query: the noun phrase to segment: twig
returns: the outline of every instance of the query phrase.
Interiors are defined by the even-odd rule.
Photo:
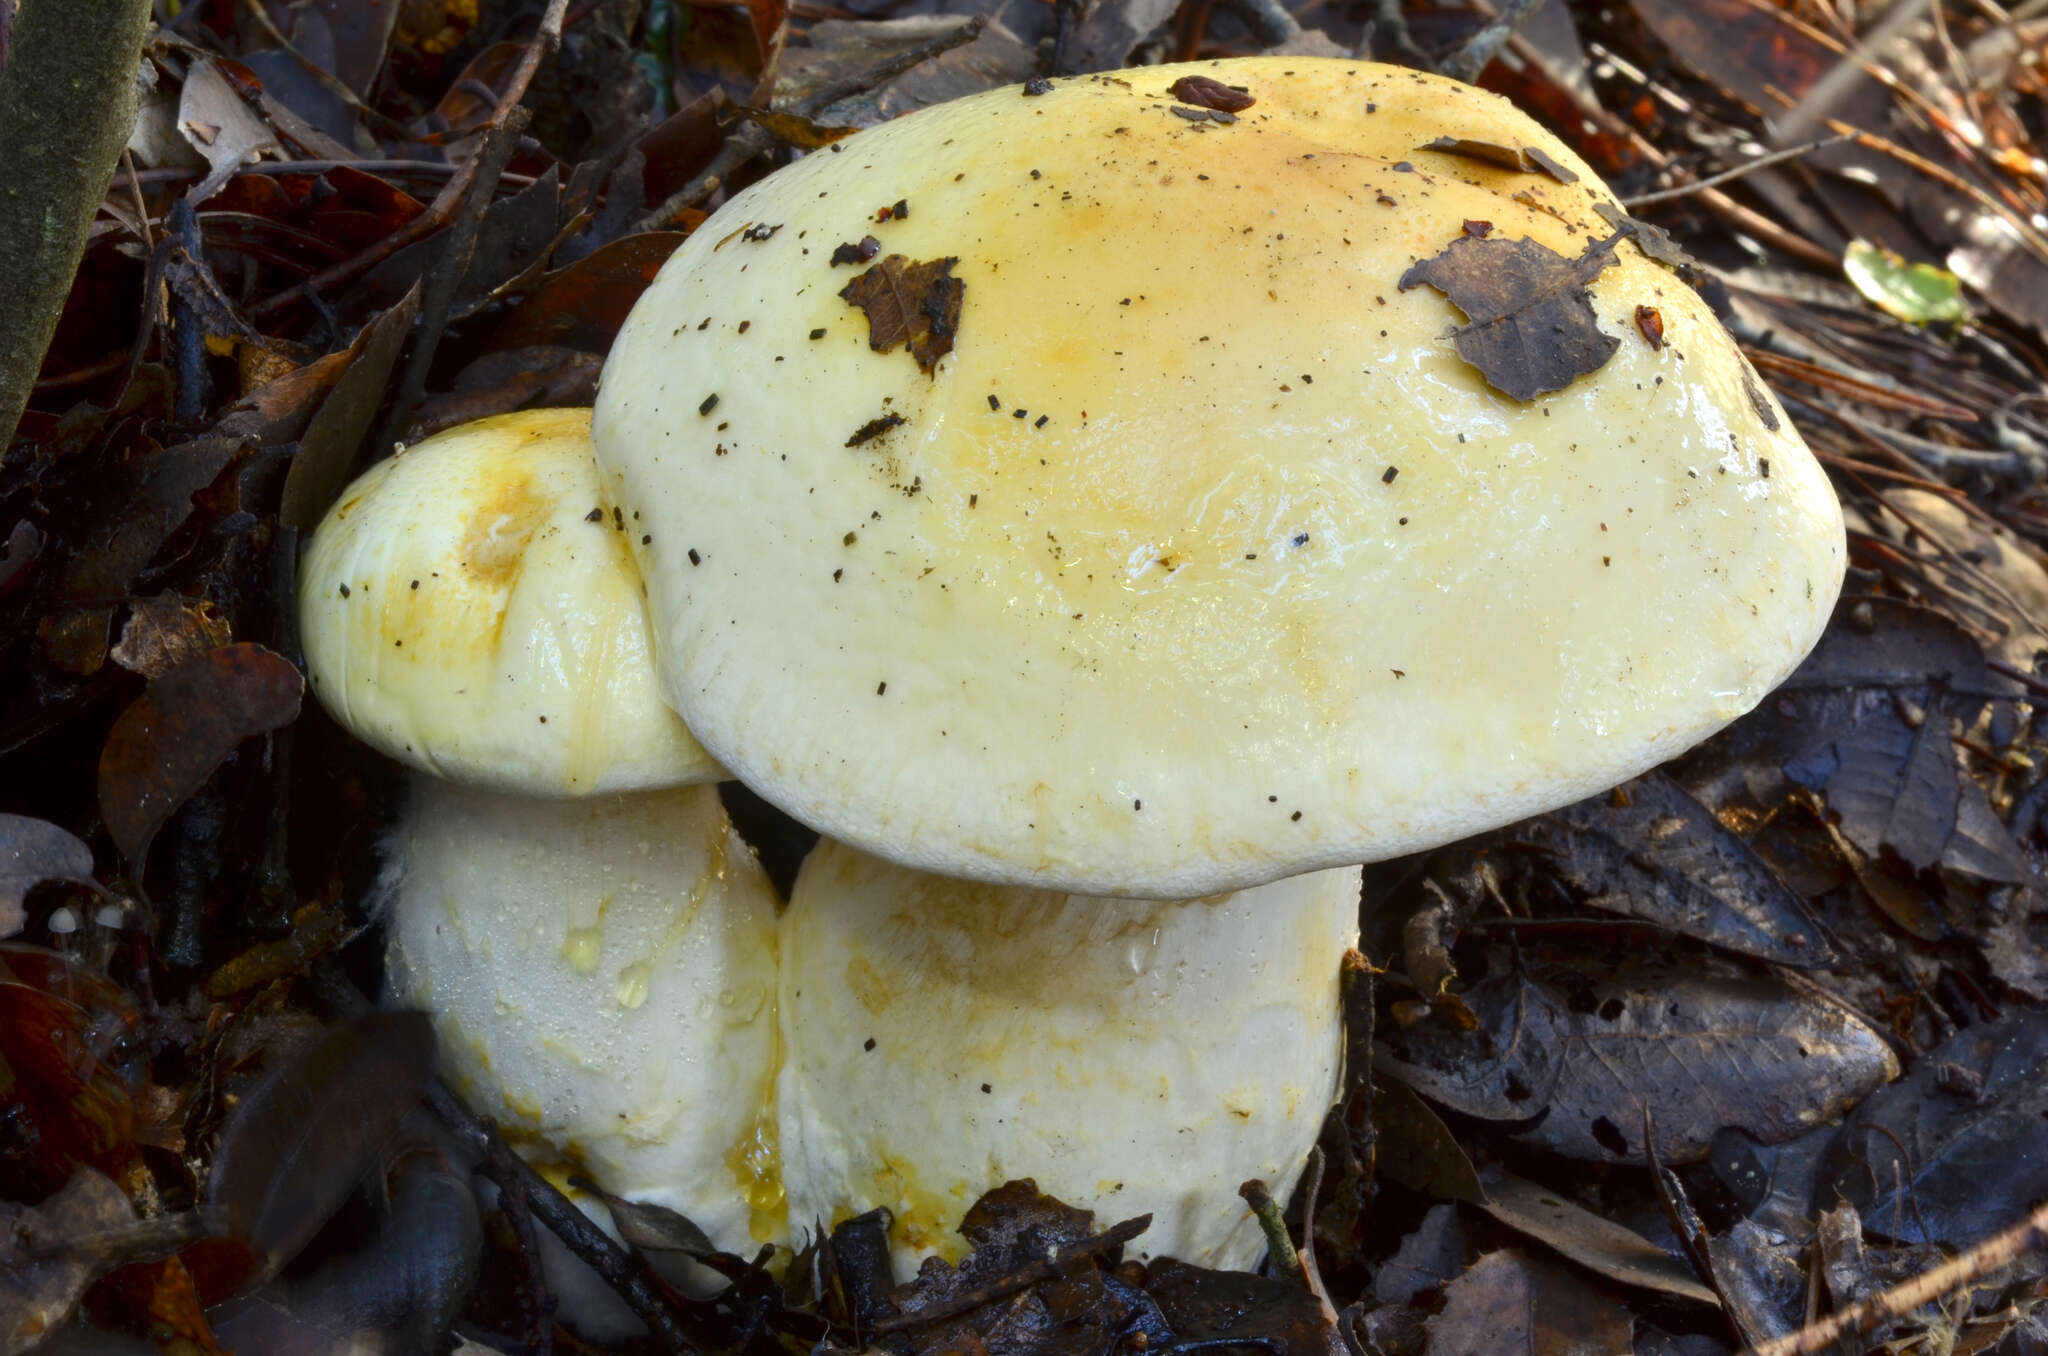
[[[1745,1356],[1816,1356],[1847,1336],[1863,1333],[1883,1322],[1908,1315],[1917,1308],[1963,1289],[1978,1279],[2032,1251],[2048,1248],[2048,1205],[2040,1206],[2024,1221],[1919,1276],[1787,1336],[1754,1346]]]
[[[1280,1276],[1306,1288],[1307,1280],[1280,1207],[1266,1183],[1254,1177],[1240,1185],[1239,1193],[1250,1208],[1266,1239],[1269,1259],[1274,1269]]]
[[[734,172],[775,145],[772,135],[751,123],[730,135],[707,166],[661,204],[642,215],[627,228],[626,235],[672,229],[687,210],[693,209],[714,194]],[[867,91],[940,54],[975,41],[986,26],[987,15],[976,15],[954,30],[880,60],[861,71],[820,88],[788,109],[811,119],[842,100]]]
[[[460,214],[446,232],[444,246],[424,281],[421,313],[402,380],[378,435],[369,446],[387,448],[423,396],[429,371],[450,318],[457,293],[470,268],[482,222],[496,192],[498,181],[531,117],[526,109],[516,106],[505,112],[500,121],[486,128],[474,155],[475,167]]]
[[[171,288],[171,335],[176,377],[173,418],[180,427],[196,427],[209,402],[206,337],[204,327],[195,307],[179,289]],[[179,198],[165,218],[172,251],[180,250],[203,268],[203,243],[196,214],[189,198]]]
[[[1623,205],[1632,211],[1637,207],[1678,199],[1733,181],[1762,169],[1805,156],[1815,151],[1853,139],[1851,134],[1834,134],[1799,145],[1770,152],[1748,162],[1705,178],[1671,188],[1622,198]]]
[[[1057,1250],[1049,1257],[1004,1276],[990,1284],[969,1289],[941,1303],[909,1313],[882,1319],[871,1329],[875,1335],[929,1326],[967,1313],[984,1305],[1063,1274],[1086,1260],[1116,1248],[1147,1230],[1153,1218],[1149,1213],[1123,1221],[1102,1232]]]
[[[697,1349],[683,1329],[681,1318],[645,1258],[618,1245],[558,1190],[515,1155],[497,1156],[503,1139],[491,1123],[471,1115],[438,1079],[428,1092],[428,1104],[457,1137],[493,1169],[515,1176],[526,1192],[529,1211],[607,1283],[671,1353],[695,1353]]]
[[[545,1280],[531,1204],[531,1194],[526,1185],[527,1174],[511,1161],[517,1157],[499,1136],[491,1136],[489,1167],[491,1178],[500,1184],[500,1203],[517,1244],[527,1275],[519,1309],[526,1328],[522,1345],[528,1356],[550,1356],[553,1348],[553,1325],[550,1320],[551,1296]]]
[[[1543,0],[1505,0],[1496,16],[1467,39],[1460,48],[1440,63],[1440,73],[1466,83],[1474,83],[1502,48],[1520,29],[1540,6]]]

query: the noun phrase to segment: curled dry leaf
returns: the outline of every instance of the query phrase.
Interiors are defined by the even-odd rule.
[[[298,716],[304,679],[285,659],[257,644],[240,643],[216,649],[165,672],[117,719],[103,748],[98,775],[98,796],[102,816],[118,848],[139,868],[159,827],[245,739],[277,729]]]
[[[59,826],[40,819],[12,814],[0,814],[0,937],[10,936],[25,924],[24,901],[28,890],[47,880],[91,878],[94,858],[88,845]]]
[[[201,56],[188,68],[178,108],[178,127],[193,147],[211,165],[208,175],[186,195],[194,207],[220,189],[239,169],[263,155],[281,149],[269,127],[247,104],[211,56]]]
[[[157,678],[180,664],[231,642],[229,625],[210,601],[186,598],[174,593],[135,600],[110,657],[123,667],[149,678]]]
[[[1566,185],[1577,183],[1579,176],[1539,147],[1514,147],[1486,141],[1443,136],[1415,149],[1470,159],[1525,173],[1543,173]]]
[[[280,515],[284,524],[307,532],[318,523],[347,479],[377,411],[383,403],[390,376],[418,313],[420,290],[416,285],[395,305],[364,327],[350,346],[347,364],[301,434],[301,446],[287,473]]]

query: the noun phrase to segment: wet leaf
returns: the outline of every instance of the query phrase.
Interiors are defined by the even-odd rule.
[[[1266,1349],[1309,1356],[1342,1350],[1314,1298],[1303,1286],[1272,1277],[1210,1270],[1171,1261],[1153,1267],[1145,1289],[1177,1342],[1235,1342],[1241,1352],[1256,1350],[1252,1343],[1262,1343]],[[1167,1346],[1155,1340],[1151,1346]]]
[[[1591,907],[1649,921],[1729,950],[1786,965],[1824,968],[1842,959],[1819,920],[1757,853],[1671,778],[1655,771],[1606,795],[1583,801],[1507,831],[1506,838],[1544,850],[1552,872]]]
[[[1853,1104],[1897,1070],[1883,1039],[1844,1010],[1781,984],[1708,959],[1618,956],[1525,945],[1512,960],[1502,947],[1489,952],[1489,975],[1462,995],[1481,1027],[1471,1034],[1427,1022],[1386,1032],[1380,1067],[1455,1111],[1511,1124],[1511,1133],[1578,1159],[1640,1162],[1643,1107],[1653,1114],[1660,1158],[1676,1163],[1698,1161],[1723,1127],[1736,1126],[1769,1143],[1789,1137]]]
[[[1632,1350],[1634,1315],[1568,1271],[1510,1248],[1487,1254],[1444,1289],[1444,1309],[1426,1323],[1428,1356],[1546,1356],[1558,1352],[1624,1352]]]
[[[1522,401],[1567,387],[1572,381],[1601,367],[1619,346],[1619,340],[1600,331],[1585,285],[1614,262],[1615,237],[1589,242],[1583,254],[1570,259],[1533,240],[1459,236],[1440,254],[1414,264],[1399,281],[1402,291],[1426,284],[1442,292],[1468,319],[1454,331],[1458,353],[1501,392]]]
[[[376,1013],[332,1030],[303,1056],[273,1071],[243,1097],[222,1135],[206,1186],[205,1200],[234,1236],[248,1242],[269,1275],[297,1255],[377,1161],[407,1112],[420,1101],[432,1076],[435,1042],[430,1020],[420,1012]]]
[[[130,1089],[102,1058],[117,1037],[133,1029],[133,1013],[113,986],[49,953],[18,947],[8,948],[0,975],[0,1066],[10,1077],[0,1088],[0,1101],[21,1137],[9,1144],[14,1167],[36,1190],[55,1190],[79,1167],[93,1167],[125,1182],[136,1165],[136,1113]]]
[[[871,350],[886,353],[905,343],[920,369],[930,375],[941,358],[951,351],[958,328],[965,282],[950,275],[958,257],[912,263],[903,255],[889,254],[840,289],[840,297],[867,315]]]
[[[1844,276],[1870,301],[1889,314],[1912,324],[1965,323],[1971,318],[1970,308],[1962,295],[1960,279],[1953,273],[1926,263],[1910,263],[1897,254],[1859,239],[1850,243],[1843,261]]]
[[[158,828],[245,739],[279,728],[297,717],[303,692],[303,678],[285,659],[258,645],[242,643],[220,648],[183,663],[152,682],[146,692],[123,712],[109,732],[99,763],[98,796],[102,816],[117,846],[138,869]]]
[[[1857,1207],[1868,1231],[1906,1243],[1938,1243],[1954,1249],[1966,1247],[2023,1217],[2048,1194],[2048,1014],[2028,1013],[1964,1031],[1925,1053],[1905,1077],[1871,1096],[1851,1114],[1828,1156],[1815,1207],[1841,1199]]]
[[[110,1178],[89,1168],[81,1168],[58,1193],[34,1207],[0,1201],[0,1272],[8,1279],[0,1287],[0,1352],[26,1352],[66,1319],[105,1263],[91,1252],[65,1246],[82,1237],[111,1234],[135,1219],[129,1199]]]
[[[57,825],[32,817],[0,813],[0,937],[10,936],[25,924],[24,899],[30,889],[44,881],[67,879],[90,880],[93,869],[93,855],[87,844]]]
[[[186,598],[174,593],[135,600],[110,657],[123,667],[149,678],[156,678],[181,664],[231,642],[228,624],[210,601]]]
[[[347,480],[384,398],[393,367],[407,339],[418,310],[420,292],[416,286],[399,302],[363,328],[350,346],[347,364],[301,436],[300,448],[287,473],[280,512],[281,522],[306,533],[316,526]]]

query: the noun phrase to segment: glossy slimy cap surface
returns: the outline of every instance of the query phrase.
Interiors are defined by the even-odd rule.
[[[1464,236],[1533,240],[1570,259],[1613,230],[1595,209],[1613,198],[1572,152],[1495,95],[1404,69],[1291,57],[1125,71],[997,91],[907,116],[811,155],[735,197],[681,247],[633,312],[606,366],[594,430],[608,495],[649,526],[633,534],[672,702],[713,755],[787,812],[879,855],[938,873],[1101,894],[1188,896],[1434,845],[1588,795],[1687,747],[1755,704],[1811,647],[1838,591],[1845,557],[1839,509],[1821,471],[1699,296],[1627,238],[1587,285],[1597,326],[1617,347],[1599,370],[1526,402],[1500,393],[1453,345],[1465,315],[1433,286],[1400,287],[1409,269]],[[1444,136],[1547,151],[1563,177],[1421,148]],[[1169,90],[1191,74],[1243,87],[1254,103],[1221,122]]]
[[[632,526],[600,503],[586,409],[531,411],[476,421],[434,436],[378,464],[347,489],[316,531],[300,571],[300,618],[311,686],[329,712],[358,738],[411,767],[462,783],[520,795],[565,797],[720,780],[722,773],[665,703],[655,673],[637,568],[624,542]]]

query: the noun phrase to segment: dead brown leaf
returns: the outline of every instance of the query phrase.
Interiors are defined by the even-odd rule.
[[[964,281],[950,276],[958,257],[912,263],[904,256],[891,254],[842,287],[838,295],[868,316],[871,350],[886,353],[905,343],[920,369],[930,375],[940,359],[952,350],[964,297]]]
[[[1454,332],[1458,353],[1497,389],[1519,401],[1566,388],[1575,378],[1598,370],[1619,347],[1619,340],[1599,330],[1585,285],[1614,262],[1616,235],[1590,243],[1576,259],[1564,256],[1533,240],[1460,235],[1442,253],[1413,265],[1399,281],[1403,291],[1426,283],[1443,293],[1469,319]]]
[[[98,797],[102,816],[117,846],[139,870],[157,829],[245,739],[282,727],[298,716],[304,684],[297,670],[275,653],[251,642],[225,646],[175,667],[152,682],[144,695],[122,712],[107,736],[98,771]]]

